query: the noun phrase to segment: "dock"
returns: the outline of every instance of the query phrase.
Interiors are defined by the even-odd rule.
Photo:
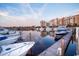
[[[76,35],[77,45],[77,49],[76,52],[78,57],[79,55],[79,27],[77,27],[76,30]]]
[[[38,55],[39,56],[60,56],[60,54],[58,54],[58,49],[61,48],[62,48],[63,53],[62,51],[62,53],[63,55],[69,42],[72,35],[72,32],[70,32],[67,34],[57,42],[47,49]],[[63,42],[63,43],[62,44],[62,42]]]

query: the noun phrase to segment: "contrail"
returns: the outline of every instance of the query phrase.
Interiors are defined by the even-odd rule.
[[[33,16],[38,17],[38,16],[34,10],[32,8],[28,2],[27,6],[30,10],[33,15]]]
[[[40,16],[38,17],[45,18],[43,16],[43,12],[44,12],[47,5],[47,4],[48,3],[44,4],[44,6],[40,9],[38,15]]]
[[[38,13],[35,12],[30,5],[31,4],[27,4],[27,6],[30,10],[32,14],[36,17],[41,18],[43,18],[43,15],[42,15],[47,5],[48,4],[43,4],[45,5],[41,8],[40,9]]]

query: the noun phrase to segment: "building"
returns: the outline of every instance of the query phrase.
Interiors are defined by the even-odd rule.
[[[79,27],[79,15],[76,15],[74,16],[75,20],[75,25],[78,25]]]
[[[63,16],[62,18],[59,19],[59,25],[65,25],[65,21]]]
[[[54,19],[53,18],[50,22],[49,20],[50,26],[58,26],[59,24],[58,18]]]
[[[40,26],[42,27],[46,27],[47,26],[47,22],[43,20],[41,21],[40,22]]]
[[[75,16],[71,16],[59,18],[53,19],[50,21],[49,22],[51,26],[57,26],[61,25],[72,26],[79,26],[79,15],[73,15]]]
[[[73,25],[75,24],[75,20],[74,16],[70,16],[70,25],[74,26]]]

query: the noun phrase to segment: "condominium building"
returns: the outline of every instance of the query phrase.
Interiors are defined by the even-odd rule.
[[[75,20],[75,24],[78,25],[79,25],[79,14],[74,16]]]
[[[75,26],[79,25],[79,15],[76,15],[72,16],[65,17],[53,19],[48,23],[52,24],[52,26],[64,25],[68,26],[69,25],[74,26],[72,25],[77,25]]]

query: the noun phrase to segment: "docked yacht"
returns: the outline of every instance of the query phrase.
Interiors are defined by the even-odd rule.
[[[5,28],[0,28],[0,35],[9,36],[15,36],[20,34],[19,31],[9,30]]]
[[[0,35],[0,47],[2,45],[6,45],[16,42],[19,38],[21,36],[11,36],[7,37],[7,36]]]
[[[8,29],[0,28],[0,34],[7,34],[9,30]]]
[[[14,31],[10,30],[10,31],[7,29],[2,29],[4,30],[0,31],[0,45],[4,45],[13,43],[17,41],[20,37],[20,33],[18,31]]]
[[[64,26],[60,26],[54,29],[54,30],[57,35],[66,34],[67,34],[69,30],[67,30],[69,29]]]
[[[7,45],[0,46],[0,56],[25,56],[33,45],[36,43],[34,42],[21,42],[23,43],[18,43]]]
[[[9,36],[7,37],[12,36],[20,36],[20,32],[19,31],[15,31],[11,30],[6,34],[3,36]]]

